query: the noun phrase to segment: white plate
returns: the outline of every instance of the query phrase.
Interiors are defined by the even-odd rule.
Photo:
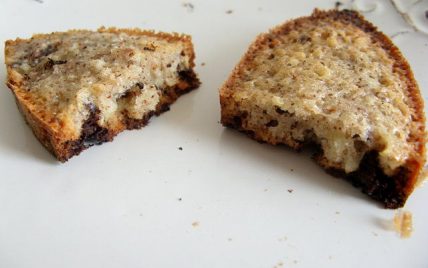
[[[279,267],[428,267],[428,209],[428,188],[417,188],[405,207],[414,214],[414,233],[410,239],[400,239],[391,227],[395,210],[386,210],[346,182],[329,176],[310,159],[311,152],[297,153],[287,148],[260,144],[233,130],[223,128],[218,122],[220,110],[217,90],[227,78],[236,63],[257,35],[286,20],[310,14],[316,7],[328,9],[334,7],[336,1],[296,1],[292,0],[264,1],[208,1],[68,0],[1,0],[0,5],[0,51],[6,39],[27,38],[34,34],[80,28],[95,29],[101,26],[132,27],[192,34],[197,56],[197,71],[203,84],[199,89],[180,98],[167,113],[152,119],[149,127],[136,131],[126,131],[118,135],[113,142],[91,148],[64,164],[58,163],[39,143],[25,124],[14,103],[12,95],[5,85],[5,65],[0,66],[0,267],[38,267],[43,268],[60,267]],[[416,33],[394,9],[390,1],[341,0],[343,7],[355,7],[369,12],[363,14],[389,36],[402,32],[393,39],[412,66],[425,100],[428,96],[428,52],[428,22],[424,15],[428,5],[427,1],[396,0],[397,7],[408,13],[423,33]]]

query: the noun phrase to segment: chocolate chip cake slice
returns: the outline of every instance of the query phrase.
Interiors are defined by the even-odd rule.
[[[132,129],[144,127],[153,115],[157,115],[169,109],[169,105],[175,101],[180,95],[198,87],[200,83],[193,69],[195,56],[190,36],[129,29],[102,28],[96,31],[78,30],[35,35],[30,39],[6,40],[5,49],[5,59],[8,73],[7,84],[14,94],[18,106],[35,135],[46,148],[62,162],[88,148],[88,141],[98,143],[112,141],[115,135],[126,129]]]
[[[235,128],[257,140],[273,144],[285,144],[299,150],[307,144],[316,144],[320,151],[313,158],[325,168],[327,172],[347,179],[369,196],[384,203],[387,208],[402,207],[413,190],[418,176],[425,162],[425,119],[421,95],[408,63],[389,39],[355,11],[334,9],[329,11],[315,10],[311,16],[289,21],[272,29],[269,33],[259,35],[220,90],[221,121],[224,126]]]

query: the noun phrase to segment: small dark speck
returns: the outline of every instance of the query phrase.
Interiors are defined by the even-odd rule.
[[[287,190],[289,193],[291,193],[295,190],[292,189]]]
[[[226,13],[228,14],[232,14],[233,12],[233,10],[227,10]]]
[[[338,1],[336,2],[335,3],[335,7],[337,8],[343,5],[343,3]]]
[[[182,198],[178,198],[178,201],[182,201]]]
[[[184,5],[182,6],[187,7],[189,12],[193,12],[194,8],[194,5],[192,3],[188,3],[186,2],[182,4]]]
[[[205,62],[203,62],[202,61],[201,66],[205,66]]]
[[[428,10],[426,11],[425,12],[425,18],[427,18],[428,20]]]
[[[181,147],[177,148],[180,150],[183,150],[183,148]]]

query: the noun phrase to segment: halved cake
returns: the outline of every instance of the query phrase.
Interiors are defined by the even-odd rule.
[[[269,33],[259,35],[220,90],[222,125],[240,130],[257,140],[273,144],[285,144],[299,150],[306,144],[316,144],[320,150],[313,158],[330,173],[347,179],[369,196],[382,202],[389,208],[402,207],[413,190],[418,176],[425,162],[425,149],[426,139],[423,101],[409,65],[395,45],[384,35],[355,11],[334,9],[329,11],[315,10],[311,16],[289,21],[272,29]]]
[[[160,33],[130,29],[101,28],[97,31],[77,30],[36,35],[26,40],[19,39],[6,41],[5,48],[5,59],[8,73],[7,84],[14,94],[19,108],[36,136],[44,146],[62,162],[88,148],[87,141],[99,143],[113,140],[114,136],[123,130],[139,128],[147,124],[151,116],[159,114],[169,109],[169,105],[175,101],[180,95],[198,87],[200,83],[193,69],[195,56],[190,36],[186,35]]]

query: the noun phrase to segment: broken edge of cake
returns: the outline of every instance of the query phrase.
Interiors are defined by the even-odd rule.
[[[346,178],[372,198],[383,202],[388,209],[402,207],[413,190],[419,174],[425,162],[425,147],[426,141],[424,108],[419,89],[409,65],[395,45],[384,35],[355,11],[333,9],[329,11],[315,10],[311,16],[289,21],[272,29],[268,33],[259,35],[237,65],[229,78],[219,90],[221,106],[221,122],[225,126],[234,128],[257,140],[273,144],[285,144],[297,150],[308,144],[316,144],[320,151],[313,158],[332,175]]]
[[[5,41],[5,59],[8,73],[7,84],[12,91],[18,106],[35,135],[44,146],[63,163],[88,147],[87,142],[101,143],[113,140],[114,136],[126,129],[140,128],[146,125],[151,117],[168,110],[170,105],[182,94],[198,87],[200,83],[193,69],[195,56],[191,36],[133,29],[100,28],[96,31],[78,30],[35,35],[30,39],[20,39]]]

